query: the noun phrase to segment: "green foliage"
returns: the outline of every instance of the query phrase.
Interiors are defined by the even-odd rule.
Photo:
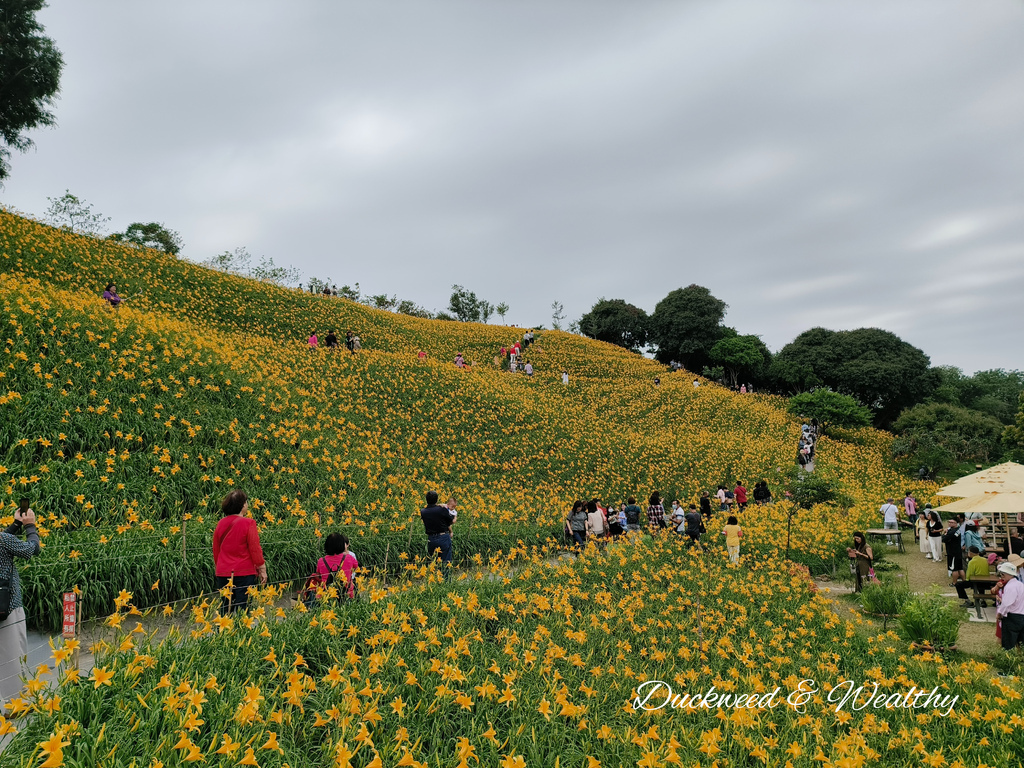
[[[787,487],[793,503],[800,508],[809,509],[816,505],[821,504],[837,503],[841,506],[846,507],[852,503],[849,497],[841,492],[838,484],[819,473],[809,473],[797,467],[787,470]]]
[[[449,305],[449,311],[454,317],[463,322],[477,322],[481,320],[481,302],[474,292],[469,291],[460,285],[453,285]]]
[[[565,318],[564,305],[556,300],[551,304],[552,314],[552,328],[555,330],[562,330],[562,323]]]
[[[1002,437],[1003,443],[1010,452],[1011,456],[1016,460],[1024,460],[1024,393],[1022,393],[1019,399],[1019,409],[1016,415],[1015,423],[1005,428]]]
[[[830,427],[853,428],[869,426],[871,419],[871,413],[867,408],[859,404],[853,397],[826,389],[818,389],[811,392],[801,393],[789,399],[788,413],[813,419],[817,419],[823,431],[827,431]]]
[[[46,5],[42,0],[19,0],[19,2],[5,2],[0,11],[0,183],[8,176],[10,168],[8,160],[12,149],[24,152],[34,144],[24,133],[32,129],[56,124],[51,109],[58,91],[63,62],[62,55],[51,40],[43,35],[43,28],[36,19],[36,13]]]
[[[495,311],[504,322],[505,315],[509,312],[509,305],[505,302],[501,302],[495,307]]]
[[[113,233],[108,239],[140,247],[150,248],[177,256],[184,245],[179,233],[168,229],[162,224],[157,222],[143,223],[136,222],[129,225],[124,233]]]
[[[609,300],[602,297],[579,321],[579,332],[583,335],[637,352],[647,344],[650,321],[645,311],[620,299]]]
[[[721,339],[709,350],[711,360],[722,365],[728,371],[731,383],[735,385],[741,381],[761,381],[771,361],[771,352],[757,335],[738,335]]]
[[[956,645],[960,623],[966,615],[964,610],[955,602],[933,592],[914,596],[905,603],[899,619],[899,625],[908,639],[931,646],[948,648]]]
[[[961,369],[951,366],[944,366],[933,369],[938,378],[938,386],[929,398],[929,402],[944,403],[982,412],[997,419],[1007,425],[1012,424],[1020,396],[1024,391],[1024,371],[997,369],[976,372],[973,376],[965,376]]]
[[[987,462],[999,457],[1002,449],[1000,442],[1003,425],[996,419],[981,412],[943,403],[928,403],[915,406],[904,411],[892,427],[899,438],[893,443],[893,454],[898,457],[906,457],[913,462],[937,469],[947,469],[962,461]]]
[[[886,629],[888,620],[901,614],[911,595],[909,588],[905,579],[897,577],[867,584],[862,590],[862,607],[868,613],[883,617]]]
[[[673,290],[656,305],[650,324],[650,339],[657,347],[657,359],[664,363],[679,361],[691,370],[699,370],[710,361],[710,350],[724,335],[721,324],[728,306],[724,302],[713,296],[707,288],[692,283],[689,287]]]
[[[855,398],[874,412],[876,425],[883,426],[890,424],[903,409],[918,403],[934,390],[940,377],[929,366],[929,358],[920,350],[887,331],[871,328],[835,332],[822,328],[815,328],[802,333],[776,355],[770,370],[772,377],[780,385],[797,392],[823,386]]]
[[[94,212],[91,204],[67,191],[59,198],[47,198],[50,204],[45,215],[46,220],[55,226],[74,233],[96,237],[100,236],[110,218]]]

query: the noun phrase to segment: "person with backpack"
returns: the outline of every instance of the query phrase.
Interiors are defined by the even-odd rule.
[[[339,599],[355,599],[355,572],[359,566],[356,556],[351,552],[348,538],[340,533],[332,533],[326,537],[324,544],[324,556],[317,561],[316,569],[307,586],[307,595],[304,601],[309,607],[319,598],[326,597],[326,591],[333,587],[337,591]]]
[[[737,480],[734,492],[736,502],[739,510],[741,511],[745,509],[748,503],[747,489],[746,488],[741,480]]]
[[[702,516],[708,519],[712,517],[711,499],[709,491],[703,491],[699,500],[700,508],[700,512]]]
[[[26,618],[21,584],[14,558],[30,559],[40,553],[40,540],[33,511],[24,498],[15,514],[13,523],[0,535],[0,699],[5,703],[19,696],[22,690],[22,682],[20,678],[22,660],[27,656]],[[26,537],[23,542],[19,537],[22,533]]]
[[[637,505],[634,497],[628,497],[626,506],[623,511],[626,518],[626,528],[628,532],[641,531],[640,521],[642,513],[641,508]]]
[[[649,499],[649,504],[647,512],[648,523],[653,533],[654,531],[666,528],[664,509],[659,492],[655,491],[651,495]]]

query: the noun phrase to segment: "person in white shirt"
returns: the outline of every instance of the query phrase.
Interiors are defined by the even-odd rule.
[[[894,503],[894,499],[890,497],[886,499],[886,503],[879,510],[884,516],[884,529],[898,529],[898,517],[899,511]],[[894,536],[889,536],[886,541],[890,546],[896,543]]]
[[[567,372],[568,371],[563,370],[562,373],[562,384],[564,385],[568,385],[569,381],[569,376]]]
[[[1002,596],[997,609],[997,615],[1001,620],[1001,638],[1003,650],[1013,651],[1016,646],[1024,641],[1024,585],[1017,578],[1017,567],[1008,562],[1004,562],[997,568],[1002,586]]]

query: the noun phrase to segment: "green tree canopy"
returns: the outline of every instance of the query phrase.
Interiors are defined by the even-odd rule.
[[[155,222],[145,223],[136,222],[129,225],[125,232],[111,234],[108,239],[140,247],[156,249],[177,257],[183,246],[181,235],[175,231],[167,229],[163,224]]]
[[[771,361],[771,353],[758,336],[754,335],[724,337],[712,347],[709,354],[712,361],[723,366],[728,373],[732,384],[737,385],[740,379],[752,382],[756,380],[760,382]]]
[[[58,198],[47,198],[49,205],[45,217],[48,223],[74,233],[96,237],[101,236],[110,218],[94,212],[91,204],[66,190],[64,195]]]
[[[895,455],[914,456],[915,460],[933,468],[947,468],[958,462],[967,461],[985,462],[999,457],[1001,450],[1000,440],[1004,427],[998,420],[984,413],[944,403],[928,403],[917,405],[904,411],[892,426],[899,438],[894,445]]]
[[[833,427],[848,428],[865,427],[871,423],[871,411],[856,401],[853,397],[827,389],[820,388],[810,392],[801,393],[789,399],[788,410],[791,414],[817,420],[823,431]]]
[[[938,385],[928,400],[960,406],[985,413],[998,419],[1004,424],[1012,424],[1017,408],[1019,399],[1024,389],[1024,371],[997,369],[980,371],[971,376],[965,376],[961,369],[949,366],[932,369],[938,378]]]
[[[645,311],[620,299],[609,300],[602,297],[579,321],[579,331],[582,335],[616,345],[634,351],[638,351],[646,346],[648,338],[649,318]]]
[[[724,302],[713,296],[707,288],[694,284],[672,291],[656,305],[650,324],[650,339],[657,347],[657,359],[665,364],[676,360],[691,370],[700,370],[710,362],[710,349],[724,336],[722,322],[727,306]]]
[[[44,7],[44,0],[5,0],[0,6],[0,183],[9,175],[10,168],[8,160],[13,149],[23,152],[32,146],[32,141],[23,134],[26,130],[55,124],[55,117],[50,110],[58,92],[63,62],[62,55],[51,40],[42,34],[44,30],[36,19],[36,13]]]
[[[1004,445],[1010,450],[1010,454],[1013,459],[1019,461],[1024,460],[1024,392],[1019,396],[1019,408],[1013,424],[1005,428],[1002,437]]]
[[[459,320],[464,322],[481,321],[481,302],[474,292],[469,291],[460,285],[453,285],[449,306],[449,312]]]
[[[929,358],[920,350],[890,332],[879,329],[865,328],[848,331],[832,331],[822,328],[814,328],[803,333],[779,352],[772,364],[771,373],[777,382],[797,392],[817,386],[823,386],[853,397],[873,410],[877,425],[890,425],[903,409],[921,401],[933,391],[938,381],[938,376],[929,366]]]

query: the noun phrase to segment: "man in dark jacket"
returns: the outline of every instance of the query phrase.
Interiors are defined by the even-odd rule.
[[[449,579],[452,557],[452,543],[450,529],[451,524],[455,521],[456,515],[448,507],[437,505],[438,497],[437,492],[429,491],[426,495],[427,506],[420,511],[428,541],[428,556],[433,557],[435,552],[439,552],[445,580]]]

